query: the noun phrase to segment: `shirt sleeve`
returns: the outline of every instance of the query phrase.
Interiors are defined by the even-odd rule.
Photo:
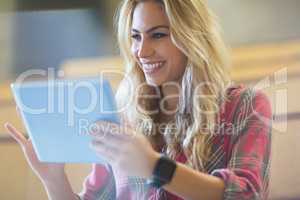
[[[271,144],[271,125],[272,117],[270,104],[266,96],[261,92],[256,92],[252,91],[245,95],[241,104],[236,109],[236,117],[234,117],[233,122],[238,131],[234,134],[230,136],[231,154],[228,161],[227,168],[214,170],[211,174],[223,179],[225,184],[224,199],[228,200],[237,199],[249,200],[258,199],[267,199],[268,191]]]
[[[89,175],[85,178],[85,180],[83,184],[83,190],[77,195],[79,196],[81,200],[111,200],[115,199],[115,184],[113,174],[111,168],[107,165],[93,164],[92,170]]]

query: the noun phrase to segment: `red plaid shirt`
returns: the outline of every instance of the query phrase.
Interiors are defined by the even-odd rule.
[[[221,107],[221,119],[216,133],[214,139],[213,151],[210,161],[205,167],[208,173],[224,180],[225,184],[224,199],[235,199],[239,200],[256,199],[267,199],[268,194],[271,142],[271,110],[269,101],[262,92],[246,88],[242,86],[231,87],[227,90],[229,98]],[[100,165],[93,165],[92,171],[85,180],[83,191],[78,195],[85,200],[145,200],[143,199],[160,200],[164,199],[173,200],[182,200],[182,198],[176,196],[162,189],[156,189],[151,187],[147,184],[145,179],[134,177],[128,177],[124,174],[120,174],[117,169],[112,169],[106,166]],[[177,157],[176,162],[185,163],[186,159],[183,154]]]

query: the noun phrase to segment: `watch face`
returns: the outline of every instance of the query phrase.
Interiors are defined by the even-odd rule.
[[[158,161],[155,168],[154,173],[154,177],[155,177],[163,181],[170,182],[174,174],[176,167],[176,163],[172,160],[164,156],[162,156]]]
[[[168,178],[171,171],[170,169],[172,166],[171,167],[169,162],[164,161],[160,163],[159,169],[158,173],[161,178],[166,179]]]

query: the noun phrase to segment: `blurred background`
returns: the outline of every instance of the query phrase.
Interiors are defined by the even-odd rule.
[[[46,69],[51,68],[64,71],[64,77],[75,77],[93,75],[104,69],[115,69],[123,72],[122,60],[119,56],[113,24],[113,17],[120,0],[0,0],[0,7],[0,199],[18,200],[25,199],[46,199],[46,195],[40,183],[27,165],[20,148],[7,134],[3,127],[4,121],[10,121],[23,131],[25,131],[15,112],[15,105],[8,85],[15,80],[21,73],[31,69]],[[247,0],[243,1],[233,0],[220,1],[216,0],[208,0],[209,4],[218,17],[222,28],[225,41],[230,47],[233,62],[231,69],[232,78],[236,83],[240,83],[264,90],[271,101],[274,114],[273,121],[272,161],[270,199],[300,199],[300,144],[300,110],[298,90],[300,83],[300,0]],[[75,191],[79,192],[84,178],[90,170],[90,165],[67,165],[67,171]],[[122,77],[111,76],[111,81],[115,89]]]

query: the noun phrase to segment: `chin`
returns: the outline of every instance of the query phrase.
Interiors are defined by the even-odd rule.
[[[149,79],[151,78],[146,78],[147,85],[148,84],[154,86],[160,86],[165,82],[161,80]]]

